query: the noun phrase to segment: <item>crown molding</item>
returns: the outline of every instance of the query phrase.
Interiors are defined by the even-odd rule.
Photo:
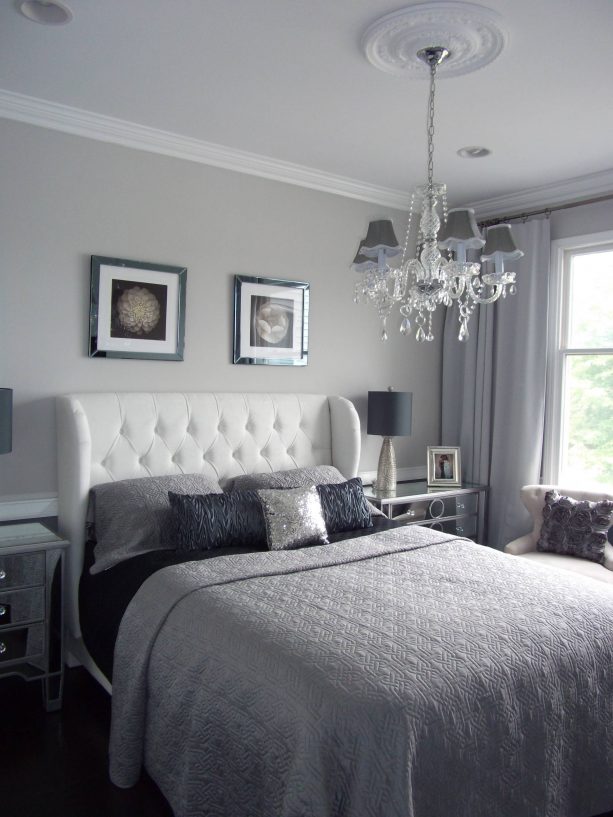
[[[613,168],[604,171],[520,191],[514,193],[477,201],[467,205],[475,210],[477,219],[490,218],[495,218],[508,215],[520,214],[525,211],[552,207],[606,195],[613,194]]]
[[[321,171],[301,165],[188,137],[49,101],[0,89],[0,117],[18,121],[87,138],[221,168],[251,175],[404,210],[409,209],[407,192],[369,184],[358,180]]]

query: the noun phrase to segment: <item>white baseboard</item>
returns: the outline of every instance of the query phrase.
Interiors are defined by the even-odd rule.
[[[417,466],[413,467],[397,467],[397,477],[398,481],[418,480],[425,480],[427,477],[427,473],[426,466]],[[376,470],[372,471],[364,471],[359,473],[359,475],[365,485],[369,485],[373,484],[376,478],[377,472]]]
[[[58,510],[58,501],[56,495],[46,495],[34,494],[36,495],[16,496],[10,496],[0,497],[0,521],[7,521],[21,519],[49,517],[53,517],[57,516]]]

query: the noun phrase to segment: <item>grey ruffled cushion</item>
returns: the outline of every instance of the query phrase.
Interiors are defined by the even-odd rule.
[[[224,494],[212,493],[205,495],[185,495],[169,492],[169,498],[176,523],[176,533],[177,549],[184,551],[225,547],[265,548],[267,543],[266,530],[260,497],[256,491],[235,491]]]
[[[258,492],[261,500],[266,528],[268,546],[270,550],[282,550],[299,548],[307,545],[324,544],[328,542],[325,522],[317,489],[313,486],[306,488],[292,488],[283,490],[273,489],[263,489]]]
[[[95,562],[89,571],[93,574],[100,572],[128,558],[151,550],[176,548],[175,527],[168,496],[169,491],[179,494],[223,493],[220,484],[200,474],[181,474],[165,476],[124,480],[96,485],[90,492],[90,517],[94,524],[91,534],[96,541],[94,550]]]
[[[556,490],[545,493],[545,504],[543,510],[543,522],[536,547],[538,551],[555,553],[574,556],[603,564],[608,531],[613,522],[613,502],[606,500],[595,502],[584,500],[575,500],[570,497],[560,495]]]

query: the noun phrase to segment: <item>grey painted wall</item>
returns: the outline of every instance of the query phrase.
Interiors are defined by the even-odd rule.
[[[356,276],[347,268],[370,220],[387,215],[383,207],[4,120],[0,122],[0,144],[3,158],[0,191],[0,385],[15,388],[14,451],[0,458],[0,497],[53,493],[56,488],[54,395],[79,390],[166,390],[318,392],[343,394],[354,401],[364,422],[367,389],[384,389],[389,385],[414,393],[412,437],[396,441],[398,466],[425,465],[425,446],[439,442],[440,342],[421,345],[393,333],[385,346],[378,338],[378,322],[373,309],[353,304],[352,289]],[[89,259],[94,254],[187,266],[188,270],[185,361],[171,362],[89,359],[86,354],[89,298]],[[236,273],[303,280],[311,282],[310,361],[306,368],[231,365],[233,277]],[[361,469],[376,469],[380,439],[364,438]],[[397,234],[403,235],[405,216],[396,213]]]

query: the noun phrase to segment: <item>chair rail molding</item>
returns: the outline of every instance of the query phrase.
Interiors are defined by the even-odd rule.
[[[0,496],[0,522],[3,522],[20,519],[52,517],[57,516],[58,510],[58,502],[56,494],[31,494],[33,495],[13,496]]]

